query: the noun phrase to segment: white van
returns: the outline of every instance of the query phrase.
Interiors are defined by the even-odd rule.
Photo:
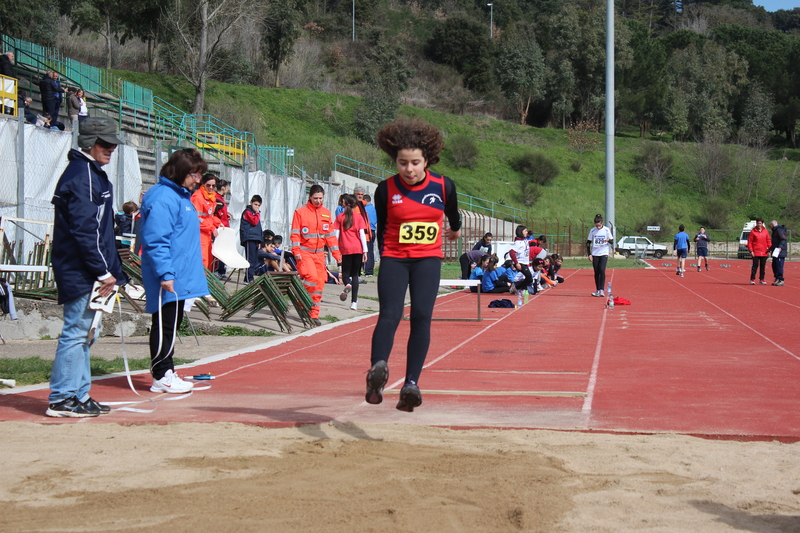
[[[740,259],[750,259],[751,255],[747,247],[748,239],[750,232],[756,225],[756,221],[752,220],[745,223],[739,240],[739,246],[737,256]]]

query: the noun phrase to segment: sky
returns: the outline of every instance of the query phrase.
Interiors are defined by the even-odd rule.
[[[763,6],[767,11],[772,12],[782,9],[788,10],[792,10],[796,7],[800,7],[800,0],[753,0],[753,4],[759,6]]]

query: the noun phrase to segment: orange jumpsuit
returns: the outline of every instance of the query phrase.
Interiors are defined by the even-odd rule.
[[[311,318],[318,319],[320,310],[319,305],[321,301],[327,277],[325,252],[324,248],[326,244],[337,262],[341,262],[341,255],[334,232],[331,214],[324,206],[316,207],[309,201],[306,205],[296,210],[293,217],[291,229],[291,250],[295,258],[299,258],[297,265],[298,272],[314,304],[310,312]]]
[[[213,214],[216,208],[216,197],[210,198],[207,197],[202,187],[200,187],[192,194],[191,201],[198,213],[200,224],[200,236],[201,252],[203,263],[206,268],[211,269],[214,258],[211,252],[212,246],[212,240],[214,231],[222,225],[221,220]]]

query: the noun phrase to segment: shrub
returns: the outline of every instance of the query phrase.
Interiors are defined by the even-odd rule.
[[[700,224],[707,228],[722,229],[727,229],[732,209],[729,202],[719,197],[714,197],[708,199],[703,206],[701,211],[699,220]]]
[[[640,175],[653,189],[659,197],[665,191],[669,183],[673,165],[673,156],[668,151],[667,145],[662,142],[645,142],[642,146],[640,153],[635,157],[636,165]]]
[[[583,119],[578,121],[573,122],[565,136],[568,140],[571,147],[579,154],[594,150],[602,143],[597,133],[599,129],[599,123],[593,119]]]
[[[524,204],[529,207],[533,206],[540,198],[543,192],[538,184],[531,182],[527,182],[522,185],[521,192],[522,199]]]
[[[479,153],[478,147],[472,138],[466,135],[458,135],[448,139],[447,146],[456,167],[473,169],[477,160]]]
[[[558,164],[551,158],[540,152],[529,151],[512,158],[509,165],[517,172],[523,175],[523,185],[529,183],[534,183],[540,185],[547,185],[559,175],[560,171]]]

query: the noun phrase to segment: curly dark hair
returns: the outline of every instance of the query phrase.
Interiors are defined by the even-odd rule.
[[[445,147],[440,131],[435,127],[417,118],[401,118],[392,123],[385,125],[377,134],[377,143],[380,149],[396,161],[399,150],[408,149],[420,149],[423,156],[428,162],[427,166],[435,165],[440,160],[438,155]]]

